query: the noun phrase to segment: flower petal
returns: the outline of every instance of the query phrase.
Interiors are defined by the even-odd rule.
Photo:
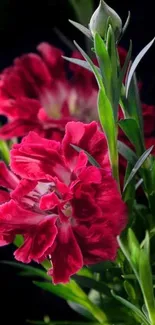
[[[57,240],[56,247],[53,252],[52,254],[52,258],[53,270],[49,271],[49,274],[53,276],[53,281],[55,284],[60,283],[67,283],[72,275],[76,273],[79,269],[81,269],[83,265],[83,260],[82,256],[81,251],[70,226],[65,224],[59,228],[59,232],[56,239]]]
[[[55,141],[45,139],[33,132],[30,132],[28,136],[24,138],[21,144],[14,145],[11,151],[11,167],[13,171],[22,177],[33,180],[43,180],[45,179],[52,180],[53,177],[57,176],[60,180],[64,180],[67,184],[70,179],[70,172],[66,167],[64,163],[62,155],[60,153],[60,143]]]
[[[26,235],[25,241],[23,245],[15,251],[14,255],[17,260],[22,262],[24,263],[28,263],[32,261],[30,260],[33,260],[39,263],[42,258],[45,258],[45,254],[46,252],[53,244],[57,234],[57,228],[55,225],[56,219],[57,221],[57,216],[48,216],[48,218],[46,218],[40,222],[34,230]]]
[[[3,161],[0,161],[0,186],[2,186],[7,189],[14,189],[18,184],[19,180],[16,175],[13,174],[7,167]]]
[[[97,225],[93,225],[89,228],[81,229],[77,227],[75,231],[75,235],[81,249],[83,256],[84,260],[84,264],[93,264],[106,260],[114,260],[116,257],[117,250],[118,246],[116,238],[113,235],[109,227],[104,223],[101,223]],[[80,235],[83,234],[82,236]]]
[[[110,166],[108,156],[108,149],[106,139],[103,133],[98,130],[98,125],[95,121],[89,124],[84,124],[80,122],[69,122],[66,126],[66,132],[64,138],[62,142],[63,149],[66,160],[70,167],[73,169],[75,165],[76,158],[78,154],[75,149],[72,148],[70,144],[76,145],[77,146],[86,151],[100,164],[102,168],[106,168],[111,169]]]

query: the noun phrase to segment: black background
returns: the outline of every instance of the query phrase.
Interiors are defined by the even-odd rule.
[[[1,0],[0,5],[0,70],[11,64],[13,59],[23,53],[28,52],[35,51],[37,44],[43,41],[47,41],[62,48],[68,53],[68,49],[58,39],[53,30],[54,27],[59,28],[68,38],[77,40],[82,46],[83,40],[79,32],[74,29],[68,22],[68,18],[75,19],[74,12],[68,4],[66,0],[47,0],[41,1],[31,0]],[[9,266],[0,265],[0,294],[1,298],[0,309],[0,322],[4,324],[25,324],[25,319],[30,319],[41,320],[45,314],[50,315],[51,319],[68,320],[76,320],[80,318],[75,313],[70,310],[65,302],[44,292],[32,285],[31,280],[17,276],[15,269]],[[149,0],[145,1],[139,0],[130,1],[110,0],[107,2],[117,11],[124,21],[125,21],[129,9],[131,12],[131,21],[128,30],[120,44],[127,49],[129,45],[129,40],[133,39],[133,56],[135,57],[138,53],[155,35],[155,14],[153,1]],[[142,100],[150,104],[155,104],[155,44],[143,60],[138,69],[138,75],[143,83],[142,96]],[[12,260],[13,247],[0,248],[0,260]]]

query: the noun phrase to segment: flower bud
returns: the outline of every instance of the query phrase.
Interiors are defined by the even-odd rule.
[[[120,18],[116,12],[110,7],[106,4],[104,0],[100,0],[100,3],[98,7],[92,16],[90,22],[89,27],[92,34],[93,36],[95,33],[95,32],[99,33],[101,37],[105,38],[106,36],[106,31],[108,19],[110,18],[110,23],[112,26],[116,39],[116,41],[119,37],[121,33],[122,27],[122,22]]]

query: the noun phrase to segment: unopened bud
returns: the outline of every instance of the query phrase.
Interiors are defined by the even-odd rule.
[[[100,0],[100,3],[98,7],[92,16],[90,22],[89,27],[93,37],[96,32],[100,34],[101,37],[105,38],[106,36],[106,32],[108,19],[110,19],[110,23],[113,29],[115,36],[116,40],[118,39],[121,33],[122,29],[122,22],[120,18],[116,12],[110,7],[106,4],[104,0]]]

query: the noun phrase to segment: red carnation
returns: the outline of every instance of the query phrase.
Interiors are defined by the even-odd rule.
[[[79,122],[71,122],[67,124],[65,137],[61,143],[51,140],[44,139],[35,133],[31,131],[28,136],[24,138],[20,145],[14,145],[11,154],[11,166],[13,171],[19,175],[18,183],[15,188],[10,189],[10,195],[12,199],[7,203],[0,205],[0,231],[1,245],[11,242],[16,234],[22,234],[24,238],[24,244],[14,253],[17,260],[27,263],[32,260],[40,262],[49,256],[52,261],[53,268],[48,273],[52,275],[54,283],[65,282],[85,264],[91,264],[105,260],[114,260],[116,256],[117,248],[116,236],[122,231],[126,223],[126,209],[117,188],[117,185],[111,174],[111,171],[108,159],[108,151],[105,137],[99,130],[96,122],[86,125]],[[100,168],[90,165],[85,151],[89,152],[101,167]],[[83,149],[79,154],[71,147],[71,143]]]
[[[32,130],[47,138],[59,140],[63,137],[66,123],[72,120],[79,120],[85,122],[89,122],[93,120],[98,120],[97,105],[97,101],[98,87],[93,73],[76,65],[70,64],[69,67],[72,72],[72,76],[69,80],[64,68],[64,60],[62,57],[63,52],[47,43],[41,43],[37,48],[40,55],[32,53],[26,54],[14,60],[13,66],[6,69],[1,73],[0,80],[0,113],[4,115],[8,118],[8,123],[0,128],[0,138],[7,139],[17,137],[21,137],[28,134],[28,132]],[[73,57],[83,59],[80,53],[74,51]],[[122,58],[122,50],[118,50],[120,51]]]

